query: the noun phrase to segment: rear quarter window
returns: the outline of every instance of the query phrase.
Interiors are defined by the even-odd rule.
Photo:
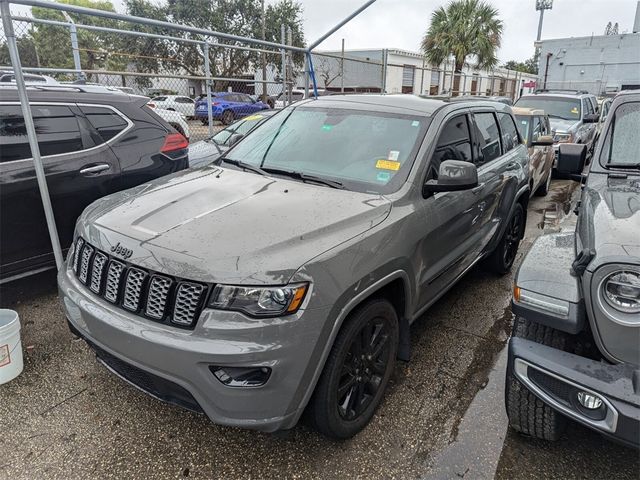
[[[128,123],[121,115],[110,109],[103,107],[90,107],[82,106],[81,109],[88,121],[93,126],[100,136],[103,141],[107,142],[127,128]]]

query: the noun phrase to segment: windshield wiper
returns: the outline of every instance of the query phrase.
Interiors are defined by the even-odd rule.
[[[230,164],[243,169],[248,170],[261,175],[267,175],[266,171],[260,168],[245,162],[238,160],[221,157],[219,160],[222,162]]]
[[[314,182],[328,186],[332,188],[340,189],[344,189],[344,186],[341,182],[312,175],[307,174],[300,172],[268,167],[263,167],[262,171],[269,173],[282,175],[297,179],[304,181]]]
[[[609,163],[605,165],[607,166],[606,167],[612,168],[625,169],[640,169],[640,163]]]

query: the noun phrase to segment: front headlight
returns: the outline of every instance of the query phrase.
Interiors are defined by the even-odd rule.
[[[556,143],[571,143],[573,140],[573,134],[569,133],[555,133],[553,137],[553,141]]]
[[[603,296],[609,305],[615,309],[625,313],[640,313],[640,274],[632,271],[618,271],[609,275],[602,283]]]
[[[309,284],[298,284],[279,287],[250,287],[223,285],[216,285],[209,302],[209,307],[216,309],[239,311],[251,316],[262,317],[272,317],[293,314],[301,307]]]

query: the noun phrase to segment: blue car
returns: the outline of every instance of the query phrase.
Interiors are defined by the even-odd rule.
[[[241,118],[270,108],[267,104],[253,99],[248,94],[229,92],[217,92],[211,94],[212,100],[212,119],[222,121],[223,124],[228,125]],[[208,108],[206,95],[202,95],[195,103],[195,117],[201,120],[203,124],[208,124]]]

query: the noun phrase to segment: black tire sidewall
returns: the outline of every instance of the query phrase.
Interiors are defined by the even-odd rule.
[[[516,251],[512,260],[509,265],[506,264],[504,258],[504,253],[505,243],[507,240],[508,231],[515,216],[519,214],[521,219],[521,230],[524,226],[524,210],[521,204],[517,203],[514,208],[514,210],[511,214],[508,220],[507,225],[500,242],[493,255],[492,261],[494,270],[500,274],[505,274],[509,272],[514,265],[521,238],[516,246]],[[521,231],[520,234],[522,238],[523,231]]]
[[[312,399],[313,421],[316,427],[324,434],[330,437],[342,439],[349,438],[356,434],[368,424],[380,403],[394,369],[399,335],[399,324],[397,314],[390,302],[384,299],[376,299],[368,302],[348,317],[336,339]],[[382,382],[372,402],[362,414],[354,420],[348,421],[343,419],[338,412],[336,395],[342,367],[354,337],[371,318],[382,318],[387,324],[391,336],[390,340],[391,344],[387,366]]]
[[[224,112],[223,113],[222,117],[222,121],[225,125],[229,125],[233,122],[234,118],[234,115],[232,111],[228,110]]]

